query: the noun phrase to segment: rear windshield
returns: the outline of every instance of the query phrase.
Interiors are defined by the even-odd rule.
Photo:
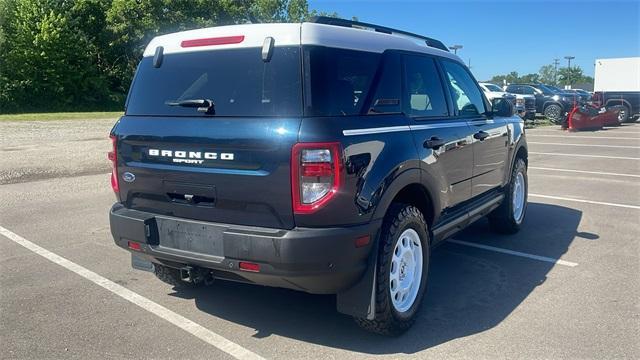
[[[153,57],[144,57],[140,64],[130,92],[126,113],[130,115],[157,116],[208,116],[192,107],[175,106],[176,103],[187,100],[209,99],[214,103],[215,116],[302,116],[302,91],[300,63],[300,47],[294,47],[275,47],[271,60],[267,62],[262,61],[261,48],[248,48],[169,54],[165,55],[159,68],[153,67]]]
[[[489,91],[496,92],[502,92],[502,89],[496,85],[490,84],[485,84],[485,86]]]

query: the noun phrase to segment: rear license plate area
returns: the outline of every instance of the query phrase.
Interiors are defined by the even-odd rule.
[[[217,257],[224,257],[223,240],[223,235],[224,229],[203,223],[186,221],[178,221],[171,219],[167,219],[156,217],[157,227],[158,227],[159,247],[163,250],[174,250],[202,255]]]

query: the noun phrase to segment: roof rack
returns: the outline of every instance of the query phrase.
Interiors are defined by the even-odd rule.
[[[311,19],[310,22],[314,23],[353,28],[370,29],[375,30],[373,31],[389,34],[398,34],[414,38],[425,41],[427,46],[443,50],[448,52],[450,50],[440,41],[435,39],[409,32],[391,28],[368,23],[324,16],[316,16]]]

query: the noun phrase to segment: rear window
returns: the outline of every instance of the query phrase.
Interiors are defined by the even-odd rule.
[[[304,66],[305,116],[334,116],[357,115],[361,113],[381,60],[381,54],[367,52],[316,46],[304,46]]]
[[[275,47],[273,55],[269,62],[262,62],[261,48],[249,48],[192,52],[165,55],[160,68],[153,67],[153,57],[145,57],[141,62],[131,89],[126,111],[128,115],[173,116],[208,116],[192,107],[170,106],[169,104],[192,99],[210,99],[215,105],[215,116],[300,116],[302,112],[302,91],[300,61],[300,47]]]

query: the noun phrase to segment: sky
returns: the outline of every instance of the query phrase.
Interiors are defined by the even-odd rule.
[[[377,24],[425,35],[442,41],[448,46],[460,43],[464,47],[457,54],[466,62],[471,61],[471,69],[478,80],[487,80],[496,75],[516,71],[521,75],[538,72],[541,66],[552,63],[556,57],[560,59],[560,66],[567,66],[566,56],[576,56],[571,64],[580,66],[586,75],[593,76],[595,59],[640,56],[640,1],[520,1],[516,0],[504,1],[459,0],[444,2],[425,1],[355,0],[347,1],[309,0],[310,8],[320,11],[337,12],[340,17],[348,19],[355,15],[359,21]]]

